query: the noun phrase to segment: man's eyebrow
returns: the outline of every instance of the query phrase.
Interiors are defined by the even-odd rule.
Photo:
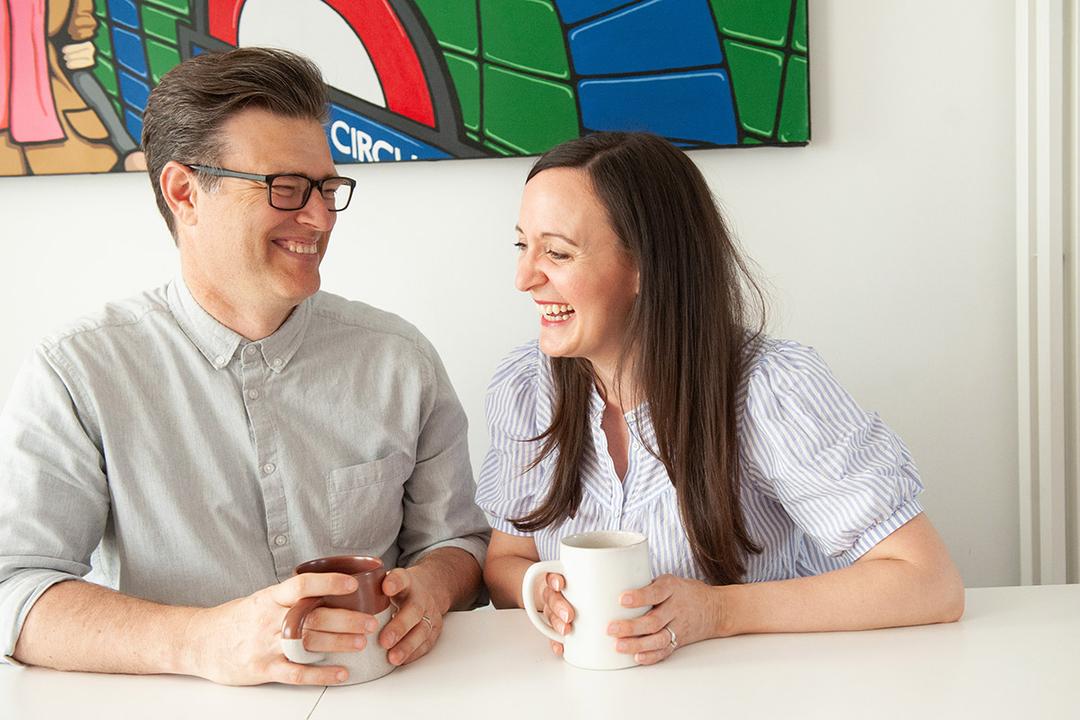
[[[306,173],[296,170],[290,170],[286,169],[273,173],[267,173],[273,175],[295,175],[315,180],[317,181],[326,179],[332,177],[339,177],[336,171],[332,173],[323,175],[322,177],[309,177]]]
[[[576,247],[580,247],[579,243],[573,239],[560,233],[550,232],[544,232],[540,233],[540,237],[548,237],[560,239]],[[515,231],[524,235],[524,231],[517,225],[515,225]]]

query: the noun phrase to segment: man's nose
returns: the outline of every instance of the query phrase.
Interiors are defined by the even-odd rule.
[[[318,188],[313,188],[305,205],[299,209],[297,218],[300,222],[316,230],[325,232],[331,229],[336,221],[336,213],[330,211],[327,200],[323,198]]]

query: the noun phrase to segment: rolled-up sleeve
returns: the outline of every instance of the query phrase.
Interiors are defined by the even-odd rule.
[[[109,511],[109,497],[98,431],[92,416],[92,408],[80,395],[76,378],[55,347],[42,346],[31,356],[20,371],[0,417],[0,654],[10,663],[23,624],[33,604],[51,586],[62,581],[83,578],[90,570],[90,556],[102,539]]]
[[[433,347],[422,336],[418,342],[429,371],[424,391],[423,412],[418,440],[415,467],[406,483],[403,501],[403,521],[398,541],[401,552],[399,563],[404,566],[413,564],[429,552],[442,547],[457,547],[471,554],[482,567],[485,559],[490,530],[473,498],[475,489],[469,457],[467,437],[467,418],[441,361]]]
[[[742,440],[752,478],[768,496],[774,497],[793,520],[824,554],[852,562],[923,510],[917,498],[923,489],[917,468],[902,440],[874,413],[864,411],[840,385],[818,354],[811,348],[784,341],[766,352],[751,374],[748,383]]]

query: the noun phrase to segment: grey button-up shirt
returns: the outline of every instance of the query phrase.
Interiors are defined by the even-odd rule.
[[[83,577],[137,597],[169,604],[212,606],[289,578],[296,564],[321,556],[350,553],[380,556],[388,567],[408,565],[436,547],[459,547],[483,562],[489,528],[473,500],[474,491],[466,440],[466,418],[435,350],[414,327],[394,315],[322,292],[301,303],[274,335],[252,343],[217,322],[197,304],[180,279],[167,286],[113,305],[43,342],[23,367],[0,418],[0,655],[10,657],[30,606],[55,582]]]

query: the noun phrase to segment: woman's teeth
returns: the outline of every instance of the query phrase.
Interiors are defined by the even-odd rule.
[[[565,321],[575,312],[574,308],[570,305],[548,304],[538,304],[537,307],[544,319],[550,322]]]

